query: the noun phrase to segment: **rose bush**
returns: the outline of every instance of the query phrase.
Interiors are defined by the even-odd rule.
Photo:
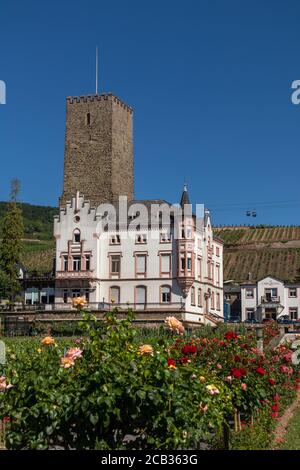
[[[116,449],[145,448],[164,449],[197,448],[201,442],[210,443],[223,434],[224,430],[236,416],[241,414],[244,421],[250,423],[263,411],[272,420],[278,416],[284,405],[284,398],[292,389],[297,371],[290,363],[291,355],[287,345],[261,355],[256,349],[253,336],[224,330],[206,337],[192,336],[186,333],[182,324],[170,316],[165,322],[170,333],[160,338],[147,337],[145,342],[141,342],[141,334],[132,326],[133,314],[129,311],[126,319],[118,320],[116,310],[107,314],[104,321],[100,323],[88,312],[82,312],[83,318],[81,327],[84,332],[83,338],[65,343],[48,336],[37,344],[36,340],[23,351],[10,354],[8,363],[0,373],[1,378],[0,401],[0,419],[6,420],[6,446],[10,449],[43,449],[54,448],[77,449]]]

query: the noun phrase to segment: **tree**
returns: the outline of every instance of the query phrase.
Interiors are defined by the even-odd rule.
[[[2,228],[2,240],[0,250],[0,257],[1,283],[2,296],[6,296],[10,301],[14,301],[16,295],[20,290],[18,267],[22,251],[23,223],[22,213],[17,202],[17,198],[20,188],[20,184],[19,180],[15,179],[11,183],[11,194],[10,201],[6,215],[4,216]]]

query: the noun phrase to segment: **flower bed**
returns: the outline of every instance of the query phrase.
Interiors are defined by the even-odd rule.
[[[219,447],[226,446],[226,437],[231,424],[236,433],[248,426],[253,428],[263,415],[271,423],[278,418],[294,388],[295,377],[298,371],[291,363],[291,351],[285,346],[262,354],[256,349],[253,335],[221,330],[207,337],[187,334],[179,321],[169,317],[165,323],[170,333],[140,342],[140,333],[132,326],[133,314],[129,311],[126,320],[118,320],[115,312],[109,312],[100,324],[90,313],[82,311],[83,319],[81,327],[85,333],[83,338],[66,344],[57,341],[51,337],[46,337],[32,348],[11,353],[8,363],[0,374],[0,419],[6,420],[6,447],[10,449],[46,449],[50,448],[81,449],[117,449],[144,448],[164,449],[197,448],[203,443],[212,447],[217,440]]]

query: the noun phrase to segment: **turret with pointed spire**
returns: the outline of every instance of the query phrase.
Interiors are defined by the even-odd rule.
[[[187,186],[185,183],[184,186],[181,198],[180,205],[184,213],[180,229],[180,236],[177,242],[177,281],[182,291],[183,297],[186,297],[195,279],[195,265],[194,242],[194,223],[192,214],[186,214],[185,206],[190,205],[190,201]]]
[[[190,204],[189,196],[187,186],[187,185],[185,182],[181,198],[180,205],[183,209],[185,204]]]

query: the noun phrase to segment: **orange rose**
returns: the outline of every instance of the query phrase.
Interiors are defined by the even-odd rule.
[[[54,338],[53,338],[50,336],[46,336],[46,337],[42,339],[41,344],[47,346],[56,344],[55,343]]]

